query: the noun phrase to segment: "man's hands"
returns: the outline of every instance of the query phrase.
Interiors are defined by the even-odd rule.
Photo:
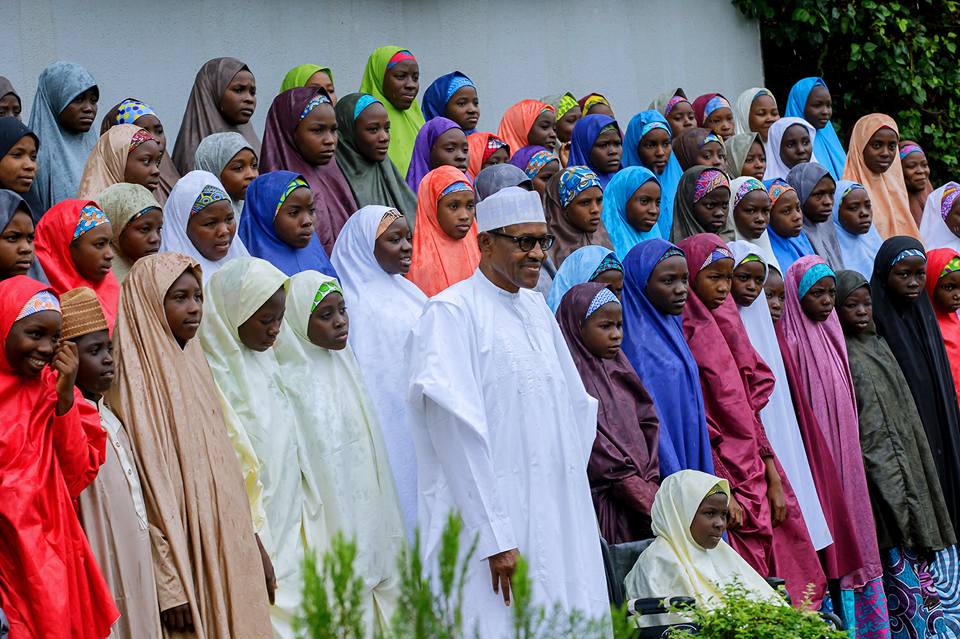
[[[192,613],[189,604],[187,603],[165,610],[160,613],[161,620],[168,629],[175,632],[194,631]]]
[[[512,549],[488,557],[491,574],[493,592],[496,594],[502,594],[505,606],[510,606],[511,586],[511,580],[516,568],[517,561],[519,557],[519,553],[517,549]]]

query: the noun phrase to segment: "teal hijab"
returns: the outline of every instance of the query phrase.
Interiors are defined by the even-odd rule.
[[[616,254],[622,260],[632,247],[643,241],[654,238],[666,239],[670,233],[670,224],[673,220],[668,220],[665,229],[661,224],[664,215],[663,198],[661,193],[660,219],[648,232],[642,232],[634,228],[627,220],[627,204],[636,191],[643,185],[652,180],[660,184],[656,176],[644,166],[632,166],[620,170],[609,183],[604,193],[602,216],[603,223],[606,228]]]

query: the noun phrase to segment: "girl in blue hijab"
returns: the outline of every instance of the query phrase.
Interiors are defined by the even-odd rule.
[[[637,166],[646,168],[654,173],[661,187],[661,214],[657,226],[660,237],[669,239],[673,222],[674,200],[683,170],[672,151],[673,130],[666,119],[658,110],[648,110],[636,114],[630,121],[625,135],[623,153],[623,167]],[[666,160],[666,165],[660,168],[644,160],[640,153],[641,143],[656,146],[657,141],[663,142],[662,135],[654,132],[663,131],[666,135],[664,153]]]
[[[289,276],[308,270],[319,271],[331,277],[338,277],[314,230],[313,194],[306,180],[296,173],[281,170],[262,174],[251,182],[247,189],[243,215],[240,221],[238,234],[250,255],[266,260]]]
[[[780,235],[775,227],[774,216],[780,213],[781,207],[786,207],[792,210],[794,216],[799,215],[802,222],[802,213],[800,207],[799,196],[794,188],[784,180],[778,178],[771,180],[763,181],[772,202],[771,222],[768,226],[767,233],[781,273],[785,274],[792,263],[801,257],[816,254],[802,227],[797,236]]]
[[[620,168],[622,155],[622,137],[616,120],[606,115],[595,114],[586,116],[577,121],[573,129],[570,156],[567,166],[586,166],[595,172],[603,188]],[[593,153],[596,146],[597,153]]]
[[[684,469],[713,473],[712,451],[706,425],[703,399],[698,368],[683,334],[681,316],[688,291],[686,281],[681,275],[688,272],[683,251],[671,243],[661,239],[652,239],[634,246],[624,260],[624,288],[622,298],[624,333],[622,348],[652,397],[660,420],[659,449],[661,478]]]
[[[446,117],[456,122],[464,131],[468,135],[475,132],[480,115],[479,104],[476,86],[472,80],[460,71],[455,71],[439,77],[424,92],[421,106],[424,117],[427,121],[437,117]]]
[[[832,218],[845,269],[859,272],[865,279],[872,277],[875,259],[883,240],[872,223],[872,213],[869,194],[861,184],[847,180],[839,180],[835,188],[832,213]]]
[[[821,77],[808,77],[797,82],[790,91],[785,109],[785,116],[803,118],[817,130],[813,146],[813,157],[828,169],[834,180],[839,180],[842,176],[846,162],[846,153],[830,120],[832,113],[832,105],[829,90]],[[811,105],[811,95],[814,91],[813,102]],[[810,109],[809,118],[807,113],[808,105]]]
[[[642,166],[631,166],[620,170],[609,183],[604,192],[602,219],[616,254],[622,258],[637,244],[645,240],[655,238],[665,239],[664,230],[661,225],[665,212],[662,202],[662,189],[654,173]],[[641,187],[652,182],[651,186],[639,195],[639,205],[650,212],[655,207],[659,209],[659,216],[650,228],[644,231],[634,226],[628,219],[628,209],[630,201]],[[660,205],[656,204],[656,199],[660,199]]]
[[[576,285],[589,282],[605,283],[619,298],[623,288],[623,266],[616,254],[606,247],[590,245],[578,249],[568,256],[556,273],[546,300],[552,311],[556,313],[564,295]]]

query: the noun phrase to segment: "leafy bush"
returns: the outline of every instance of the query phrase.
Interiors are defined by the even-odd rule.
[[[823,76],[834,96],[834,123],[841,126],[844,141],[858,118],[868,113],[883,112],[895,117],[903,138],[916,139],[924,148],[930,161],[934,186],[958,177],[960,138],[960,67],[957,63],[958,37],[960,33],[960,3],[956,0],[892,0],[731,0],[743,14],[760,22],[767,85],[777,96],[782,109],[790,87],[798,79],[812,75]]]
[[[399,559],[400,593],[396,612],[388,628],[374,628],[373,637],[401,639],[466,639],[476,636],[476,632],[463,626],[463,590],[468,565],[475,560],[476,541],[462,553],[460,541],[462,522],[458,516],[451,515],[444,530],[434,583],[421,561],[419,532],[412,547],[403,550]],[[363,639],[368,636],[363,621],[363,582],[353,573],[356,545],[337,534],[320,567],[310,552],[305,559],[304,595],[302,607],[295,626],[299,637],[306,639]],[[589,639],[607,638],[612,624],[614,639],[629,639],[637,634],[633,624],[628,620],[625,609],[614,609],[610,618],[593,620],[557,609],[547,612],[542,607],[531,605],[532,584],[528,575],[526,562],[521,558],[512,581],[511,605],[514,618],[514,639],[566,639],[570,637]]]
[[[672,612],[682,614],[701,629],[695,634],[684,630],[670,631],[669,639],[846,639],[846,633],[831,628],[814,612],[803,606],[799,609],[789,606],[773,605],[750,597],[748,591],[738,581],[721,588],[721,605],[711,610],[698,609],[694,607],[672,607]]]

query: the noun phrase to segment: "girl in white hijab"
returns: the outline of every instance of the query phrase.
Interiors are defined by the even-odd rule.
[[[371,634],[377,626],[385,630],[397,603],[399,580],[396,561],[405,539],[403,523],[379,421],[352,349],[346,342],[350,322],[338,281],[311,269],[294,275],[289,282],[284,326],[275,348],[277,361],[283,369],[282,386],[297,417],[297,439],[302,452],[300,459],[305,485],[305,510],[318,525],[305,528],[307,548],[320,555],[328,550],[334,535],[340,533],[356,542],[355,574],[363,581],[366,627]]]
[[[403,276],[409,269],[411,248],[403,214],[387,206],[367,205],[351,216],[342,229],[333,249],[331,261],[341,278],[346,305],[350,312],[351,326],[349,339],[378,414],[390,460],[408,538],[412,539],[417,517],[417,467],[415,450],[408,421],[406,377],[402,369],[405,341],[419,318],[427,298],[419,288]],[[384,270],[381,259],[392,271]]]
[[[773,123],[768,130],[768,136],[764,146],[766,158],[766,169],[763,177],[765,182],[778,178],[785,180],[792,167],[787,165],[784,161],[781,154],[781,143],[784,135],[791,126],[798,125],[802,126],[808,133],[810,142],[809,153],[809,158],[802,161],[817,162],[813,151],[816,134],[815,128],[804,119],[793,117],[784,117]]]
[[[652,509],[652,528],[656,538],[643,553],[624,581],[628,598],[660,598],[682,596],[694,598],[698,607],[708,609],[720,606],[721,588],[737,580],[754,597],[776,604],[787,605],[784,601],[749,564],[738,555],[721,537],[726,529],[726,515],[730,494],[728,482],[712,475],[694,470],[684,470],[665,477],[655,497]],[[640,618],[639,624],[677,623],[684,620],[671,613],[665,621],[661,615]]]
[[[817,492],[794,407],[779,344],[762,285],[758,294],[751,304],[745,305],[734,295],[744,327],[754,348],[773,373],[777,381],[767,404],[759,413],[767,436],[795,494],[814,548],[819,551],[833,542]],[[727,243],[734,257],[735,269],[745,262],[754,261],[762,265],[765,280],[773,250],[745,241]]]
[[[236,237],[237,221],[230,198],[217,177],[206,171],[194,170],[181,177],[171,191],[163,211],[163,224],[160,252],[176,252],[190,256],[201,265],[204,286],[216,271],[233,258],[249,256],[240,239]],[[196,243],[190,236],[197,238]]]
[[[928,251],[938,248],[949,248],[960,251],[960,236],[949,227],[947,222],[956,202],[960,200],[960,186],[955,182],[949,182],[931,193],[926,201],[919,231],[923,242]]]
[[[315,528],[319,523],[305,507],[305,492],[309,483],[299,462],[306,456],[300,453],[294,409],[281,387],[282,372],[270,340],[278,336],[283,315],[286,275],[268,262],[248,256],[232,261],[217,272],[204,287],[203,320],[199,331],[200,342],[214,377],[228,431],[242,468],[255,530],[273,562],[276,579],[275,603],[270,609],[275,638],[294,639],[292,623],[300,608],[303,583],[304,533]],[[254,333],[246,330],[248,319],[255,328]]]

